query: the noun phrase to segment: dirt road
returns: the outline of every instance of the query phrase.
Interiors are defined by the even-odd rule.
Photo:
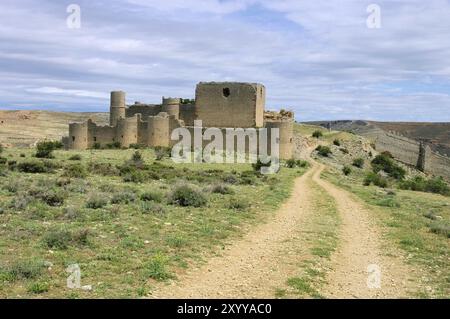
[[[293,192],[289,199],[267,223],[254,227],[243,237],[226,248],[221,256],[211,258],[207,263],[199,268],[191,270],[180,279],[159,287],[152,294],[152,298],[274,298],[275,288],[284,286],[288,278],[298,274],[298,266],[301,260],[308,257],[307,247],[299,251],[299,247],[306,242],[304,236],[308,236],[308,232],[301,231],[310,215],[316,213],[312,208],[311,201],[320,197],[320,192],[314,192],[311,187],[311,183],[317,183],[324,192],[328,193],[335,199],[342,221],[338,249],[331,259],[332,270],[328,273],[325,284],[320,294],[330,298],[375,298],[380,297],[395,298],[407,295],[406,289],[408,273],[407,267],[397,258],[383,256],[381,245],[380,232],[369,211],[350,194],[321,179],[320,175],[325,166],[313,161],[312,169],[296,180]],[[381,277],[377,275],[377,270],[381,271]],[[378,286],[380,277],[382,287]]]

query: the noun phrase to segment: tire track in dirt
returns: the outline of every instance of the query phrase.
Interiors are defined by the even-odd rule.
[[[305,256],[299,255],[298,235],[309,214],[313,213],[311,207],[312,199],[314,195],[308,185],[319,166],[316,165],[302,176],[296,179],[293,191],[290,197],[267,223],[256,226],[240,239],[230,245],[221,256],[213,257],[204,265],[197,269],[190,270],[178,281],[174,281],[153,291],[152,298],[273,298],[276,288],[284,286],[288,278],[295,275],[298,270],[298,264]]]
[[[351,194],[320,178],[324,165],[318,164],[320,168],[313,173],[313,181],[321,187],[335,199],[342,222],[340,232],[338,249],[334,254],[331,261],[333,270],[327,276],[327,284],[321,293],[327,298],[399,298],[408,296],[408,281],[409,269],[399,257],[389,257],[384,254],[381,247],[381,234],[371,213]],[[375,281],[370,281],[373,288],[369,288],[368,283],[369,274],[368,269],[369,265],[376,265],[380,271],[381,287],[375,289],[377,280],[372,272],[370,276]],[[372,267],[371,271],[377,269]]]

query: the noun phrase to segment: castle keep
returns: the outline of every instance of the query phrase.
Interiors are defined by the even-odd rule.
[[[127,106],[125,92],[119,91],[111,92],[110,109],[110,124],[106,126],[99,126],[91,120],[83,123],[69,123],[69,136],[66,141],[67,148],[82,150],[117,142],[123,147],[128,147],[132,144],[139,144],[151,147],[172,147],[177,141],[171,140],[171,134],[174,129],[182,127],[193,129],[195,120],[201,120],[204,128],[212,127],[219,128],[224,131],[228,128],[278,128],[279,132],[280,158],[287,159],[292,157],[293,143],[293,113],[284,111],[279,113],[265,111],[265,88],[262,84],[250,83],[222,82],[201,82],[196,86],[195,100],[186,102],[179,98],[162,98],[162,104],[144,104],[136,101],[134,105]]]

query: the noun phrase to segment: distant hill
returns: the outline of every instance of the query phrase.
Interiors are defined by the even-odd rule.
[[[319,125],[323,127],[328,127],[331,123],[331,128],[335,130],[349,131],[366,136],[376,136],[378,132],[382,131],[389,132],[395,132],[400,135],[419,141],[425,141],[430,144],[431,150],[450,156],[450,123],[405,122],[387,122],[365,121],[359,120],[355,121],[347,120],[343,120],[339,121],[324,121],[308,122],[307,124]]]
[[[65,112],[35,111],[0,111],[0,143],[6,146],[18,146],[22,147],[31,146],[41,139],[50,139],[59,140],[63,136],[68,135],[68,124],[71,122],[81,122],[91,118],[99,124],[107,124],[109,120],[109,113],[87,113]]]

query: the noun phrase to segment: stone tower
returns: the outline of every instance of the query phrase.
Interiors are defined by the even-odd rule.
[[[420,171],[425,172],[428,168],[428,163],[431,151],[430,147],[428,145],[427,146],[425,142],[421,141],[419,147],[419,156],[418,160],[417,167]]]
[[[176,119],[179,119],[179,115],[180,109],[181,99],[179,98],[164,98],[163,96],[162,105],[162,112],[166,112],[167,114],[175,116]]]
[[[110,110],[110,126],[116,126],[119,119],[121,118],[125,119],[126,118],[125,111],[126,106],[125,105],[125,92],[121,91],[113,91],[112,93],[111,91]]]

